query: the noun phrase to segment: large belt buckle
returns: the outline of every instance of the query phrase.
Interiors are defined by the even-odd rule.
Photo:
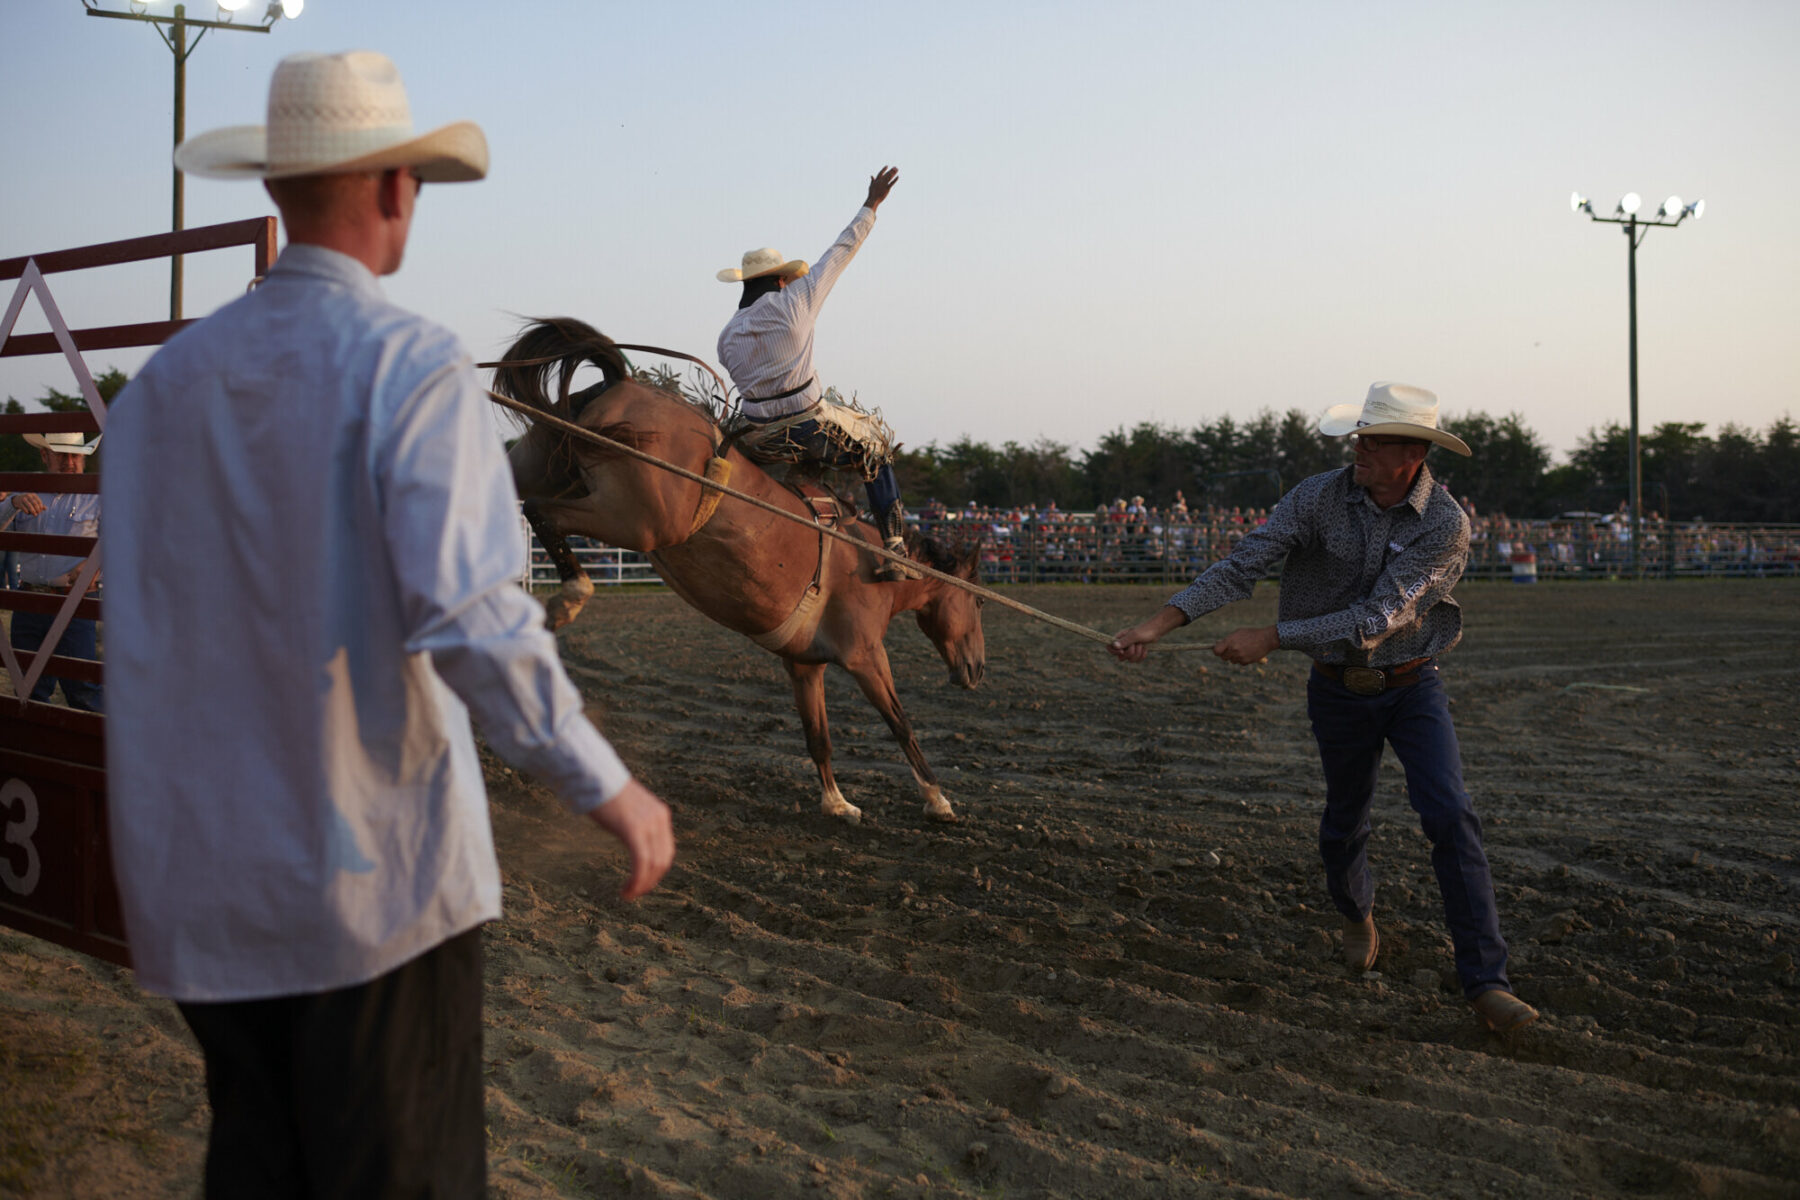
[[[1342,683],[1349,690],[1358,695],[1369,696],[1380,694],[1386,689],[1387,681],[1384,672],[1378,669],[1361,666],[1347,666],[1342,669]]]

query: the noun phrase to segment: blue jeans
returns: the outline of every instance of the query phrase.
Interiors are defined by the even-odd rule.
[[[67,702],[72,708],[103,713],[102,687],[98,684],[72,679],[54,677],[47,673],[39,677],[31,692],[31,700],[47,703],[53,695],[57,684],[61,684]],[[65,657],[98,660],[96,622],[90,619],[73,618],[56,645],[55,653]],[[41,646],[52,625],[53,617],[45,614],[13,612],[11,624],[11,645],[20,651],[35,651]]]
[[[1436,663],[1421,668],[1418,682],[1364,698],[1315,671],[1308,680],[1308,710],[1326,778],[1326,804],[1320,827],[1320,846],[1329,894],[1343,916],[1356,921],[1370,914],[1374,883],[1367,856],[1371,811],[1384,744],[1391,744],[1405,772],[1409,800],[1432,847],[1431,861],[1439,885],[1461,985],[1468,999],[1495,988],[1512,990],[1506,974],[1507,946],[1501,935],[1489,866],[1482,844],[1481,825],[1463,781],[1459,745]]]

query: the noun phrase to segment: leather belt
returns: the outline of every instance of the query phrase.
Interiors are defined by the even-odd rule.
[[[788,421],[803,417],[813,413],[822,406],[823,400],[819,399],[802,409],[787,413],[779,413],[764,417],[753,414],[745,411],[744,415],[752,423],[760,426],[772,424],[778,421]],[[757,401],[744,401],[748,404],[765,403]]]
[[[1374,696],[1391,689],[1408,686],[1418,682],[1422,668],[1433,661],[1427,656],[1381,668],[1336,665],[1320,662],[1314,662],[1314,669],[1327,678],[1343,684],[1347,689],[1359,695]]]
[[[764,404],[787,398],[798,394],[810,387],[816,380],[816,376],[810,378],[801,384],[782,392],[766,397],[743,397],[743,403]]]

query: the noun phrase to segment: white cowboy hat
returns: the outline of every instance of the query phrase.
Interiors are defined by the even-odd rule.
[[[406,93],[397,68],[385,55],[369,51],[348,51],[335,54],[301,53],[286,57],[277,65],[270,85],[265,126],[234,126],[211,131],[183,142],[174,152],[175,165],[185,172],[214,179],[278,178],[411,168],[426,182],[463,182],[484,178],[490,159],[484,134],[476,124],[463,120],[415,137]]]
[[[100,437],[96,436],[91,443],[85,442],[82,434],[75,432],[53,432],[48,434],[27,433],[23,435],[25,441],[32,446],[57,453],[87,456],[95,452],[100,442]]]
[[[1473,452],[1460,438],[1438,428],[1438,398],[1432,391],[1403,384],[1379,382],[1372,385],[1362,404],[1346,403],[1329,407],[1318,423],[1319,431],[1329,436],[1361,435],[1406,437],[1427,440],[1469,457]]]
[[[740,268],[730,268],[719,271],[716,277],[721,282],[738,282],[770,275],[788,275],[805,276],[810,268],[804,260],[785,260],[781,253],[771,248],[763,248],[746,252],[743,256]]]

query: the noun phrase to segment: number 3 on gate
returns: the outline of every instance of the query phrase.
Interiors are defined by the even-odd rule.
[[[31,788],[21,779],[13,778],[0,787],[0,813],[5,815],[4,844],[23,846],[25,854],[25,869],[22,875],[14,871],[11,853],[0,852],[0,882],[17,895],[28,896],[34,891],[40,880],[40,861],[37,849],[31,839],[39,820],[37,797]],[[15,800],[21,810],[17,818],[12,815]]]

